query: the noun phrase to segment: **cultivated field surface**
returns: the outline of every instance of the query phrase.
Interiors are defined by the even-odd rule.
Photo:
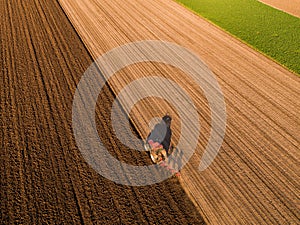
[[[72,101],[76,86],[81,76],[92,61],[90,56],[57,2],[48,0],[36,1],[16,1],[0,1],[1,21],[1,61],[0,118],[1,179],[0,198],[1,203],[0,224],[146,224],[168,224],[172,223],[183,224],[203,224],[202,218],[180,185],[178,179],[173,178],[159,184],[143,187],[134,187],[118,185],[102,177],[87,165],[76,146],[71,125],[72,113]],[[114,98],[107,86],[100,96],[101,100],[98,113],[99,132],[103,141],[117,158],[123,153],[127,148],[117,143],[106,121],[110,120],[109,109]],[[136,154],[128,159],[133,163],[150,164],[150,160],[147,154]]]
[[[153,75],[166,77],[183,86],[193,99],[198,110],[201,127],[201,133],[196,154],[182,172],[183,183],[195,198],[207,222],[214,224],[248,223],[261,224],[274,224],[295,223],[299,222],[299,172],[300,122],[299,118],[300,104],[299,100],[300,82],[298,77],[212,25],[171,0],[156,0],[150,1],[132,0],[128,1],[78,0],[59,0],[61,4],[81,38],[95,59],[111,49],[130,42],[145,40],[162,40],[176,43],[191,50],[207,63],[215,74],[224,94],[227,109],[227,126],[225,138],[219,153],[213,164],[205,172],[198,173],[198,165],[209,138],[210,130],[210,111],[205,97],[186,74],[174,67],[157,63],[140,63],[129,66],[115,74],[109,83],[112,89],[116,94],[130,82],[139,78]],[[146,99],[134,107],[131,112],[131,118],[139,133],[143,137],[147,136],[149,119],[167,111],[175,116],[173,127],[175,139],[179,136],[180,127],[173,109],[161,100]],[[159,90],[167,92],[162,85],[153,81]],[[147,90],[147,84],[141,85],[137,90]],[[118,64],[120,59],[111,63]],[[127,101],[131,100],[129,94]]]
[[[1,23],[0,35],[1,41],[0,117],[1,181],[1,205],[0,224],[7,224],[173,224],[231,224],[297,224],[300,218],[299,201],[300,120],[298,115],[300,110],[300,81],[298,77],[189,11],[171,0],[116,0],[112,1],[100,0],[27,0],[0,1]],[[130,42],[143,40],[160,40],[175,43],[189,49],[202,59],[214,73],[224,94],[227,117],[226,134],[218,155],[209,168],[199,173],[198,166],[210,137],[211,127],[211,110],[204,92],[180,69],[163,63],[145,62],[130,65],[116,73],[103,88],[98,97],[95,117],[98,133],[107,150],[117,159],[133,165],[150,165],[151,161],[146,153],[129,149],[118,140],[112,126],[111,109],[115,96],[132,81],[153,76],[165,77],[183,87],[193,100],[198,113],[201,130],[195,155],[181,172],[181,178],[172,177],[160,183],[148,186],[134,187],[117,184],[99,175],[84,159],[75,141],[72,126],[72,106],[75,90],[84,72],[95,59],[111,49]],[[150,97],[137,103],[129,113],[135,135],[145,138],[149,131],[149,120],[168,112],[173,116],[174,145],[179,141],[181,124],[179,116],[173,106],[162,99]],[[130,142],[130,131],[120,129],[122,138]],[[167,91],[162,84],[153,80],[152,84],[163,93]],[[148,88],[149,83],[141,83],[137,88],[141,93]],[[133,94],[129,94],[120,105],[127,105]],[[174,90],[171,94],[181,101],[181,97]],[[153,55],[162,54],[154,51]],[[186,108],[186,115],[191,110]],[[149,179],[146,173],[144,179]]]
[[[300,0],[290,0],[286,1],[276,0],[260,0],[260,1],[273,7],[286,12],[290,14],[300,18]]]
[[[248,44],[258,51],[272,58],[272,59],[295,73],[300,74],[300,18],[297,17],[256,0],[199,0],[195,1],[189,0],[175,0],[194,12],[210,21],[214,24],[228,32],[238,39]],[[283,1],[280,3],[286,7],[288,4],[290,8],[297,9],[297,1]]]

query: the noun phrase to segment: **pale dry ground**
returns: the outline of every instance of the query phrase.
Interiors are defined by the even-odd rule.
[[[290,14],[300,18],[300,0],[259,0],[262,2],[273,7],[286,12]]]
[[[111,88],[116,94],[131,81],[141,77],[155,75],[167,77],[182,85],[192,97],[199,113],[201,128],[201,134],[195,155],[182,172],[183,185],[190,191],[207,222],[214,224],[282,224],[299,222],[299,172],[300,122],[298,114],[300,107],[299,99],[300,87],[299,77],[235,39],[206,21],[171,0],[155,0],[151,1],[133,0],[129,1],[79,0],[59,0],[60,3],[85,44],[95,59],[113,48],[134,41],[153,39],[173,42],[190,49],[203,59],[215,74],[224,94],[227,110],[227,126],[225,138],[219,153],[213,164],[203,172],[198,172],[198,163],[208,141],[210,129],[210,111],[205,96],[183,72],[173,67],[155,63],[141,63],[129,66],[119,72],[110,82]],[[177,115],[169,105],[161,100],[148,98],[142,101],[134,107],[131,113],[132,120],[142,137],[147,136],[149,119],[169,111],[174,117],[173,129],[176,143],[179,135],[180,124]],[[162,90],[160,83],[155,83]],[[147,87],[140,87],[141,91]]]

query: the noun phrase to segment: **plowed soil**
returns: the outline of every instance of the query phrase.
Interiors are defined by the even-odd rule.
[[[225,96],[227,111],[227,127],[225,139],[218,156],[210,167],[202,173],[198,171],[199,160],[205,148],[210,132],[210,111],[204,95],[183,72],[169,66],[150,63],[140,63],[119,71],[110,86],[116,95],[130,81],[153,74],[170,78],[187,89],[200,112],[201,134],[195,156],[182,172],[183,185],[188,189],[197,202],[202,214],[209,223],[216,224],[297,224],[299,220],[299,195],[300,123],[299,118],[300,104],[299,100],[300,88],[299,77],[217,28],[171,0],[154,0],[150,1],[136,0],[117,0],[113,1],[97,0],[59,0],[73,25],[91,53],[94,59],[113,48],[132,41],[149,40],[162,40],[176,43],[193,51],[208,64],[217,77]],[[153,116],[162,115],[166,110],[175,115],[173,127],[175,138],[179,135],[180,127],[176,113],[166,105],[156,104],[146,99],[132,110],[131,118],[141,136],[145,137],[148,131],[148,122]],[[157,84],[161,91],[165,90]]]
[[[193,204],[182,188],[177,178],[172,178],[162,183],[144,187],[132,187],[117,185],[96,173],[84,160],[76,146],[71,126],[72,106],[73,96],[77,85],[83,73],[91,63],[92,59],[58,3],[50,0],[28,1],[13,0],[9,1],[0,1],[1,27],[0,31],[1,45],[0,113],[1,183],[1,205],[0,224],[145,224],[168,224],[172,223],[183,224],[204,224],[203,220]],[[113,154],[121,160],[124,152],[129,151],[126,147],[116,142],[109,121],[111,104],[114,96],[107,86],[102,92],[98,103],[97,118],[98,129],[102,140]],[[128,159],[132,163],[143,164],[150,164],[150,160],[146,153],[137,152]]]

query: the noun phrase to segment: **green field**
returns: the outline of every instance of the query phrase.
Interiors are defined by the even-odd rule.
[[[291,15],[266,5],[256,0],[175,0],[178,2],[191,9],[203,17],[211,21],[223,29],[252,46],[259,51],[269,56],[292,71],[300,74],[300,19]]]

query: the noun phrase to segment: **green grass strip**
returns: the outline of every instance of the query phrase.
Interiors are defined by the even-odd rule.
[[[269,56],[292,71],[300,74],[300,19],[287,13],[281,11],[264,4],[256,0],[175,0],[200,15],[209,20],[238,38],[252,46],[259,51]]]

